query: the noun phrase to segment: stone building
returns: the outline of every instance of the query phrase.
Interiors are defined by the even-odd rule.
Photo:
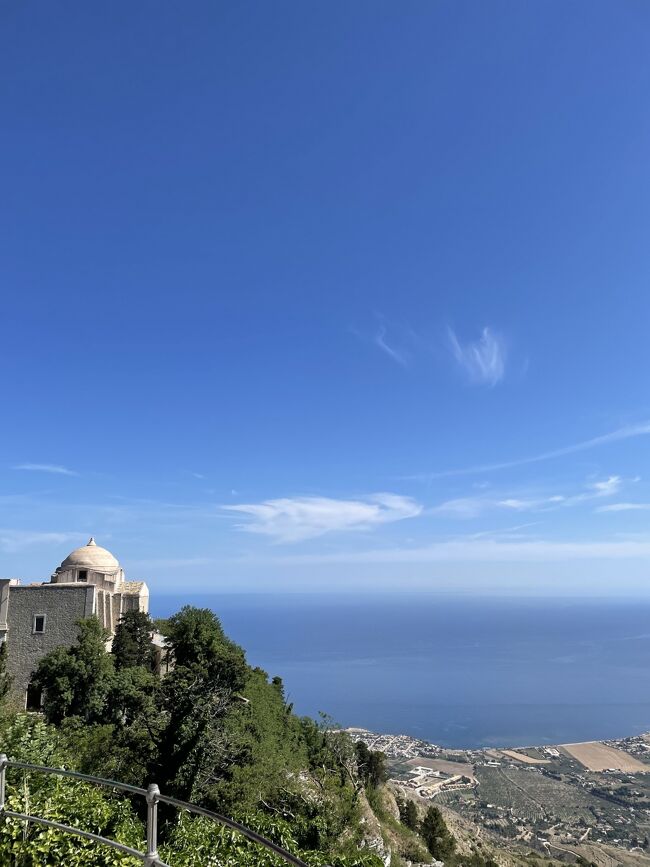
[[[30,686],[31,676],[41,658],[56,647],[73,645],[78,633],[77,620],[95,615],[112,636],[122,614],[132,610],[149,611],[149,590],[144,582],[125,581],[124,572],[116,558],[92,538],[86,545],[72,551],[54,571],[48,582],[23,585],[16,579],[0,579],[0,642],[7,640],[8,656],[8,670],[13,680],[12,688],[17,698],[29,709],[37,709],[40,705],[40,697]]]

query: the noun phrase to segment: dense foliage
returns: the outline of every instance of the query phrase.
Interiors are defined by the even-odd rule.
[[[123,614],[116,628],[111,650],[116,670],[138,666],[144,667],[153,671],[155,667],[155,653],[151,638],[154,627],[152,620],[147,613],[134,609]]]
[[[140,847],[145,836],[144,827],[127,801],[117,799],[104,790],[70,779],[9,769],[7,773],[7,808],[18,812],[29,813],[116,839],[135,848]],[[0,823],[0,863],[9,867],[35,867],[46,864],[74,867],[112,867],[119,864],[128,867],[141,866],[141,861],[118,855],[111,849],[98,846],[90,841],[35,824],[26,826],[15,820],[6,820]],[[11,758],[29,763],[50,766],[69,766],[71,758],[56,729],[30,715],[22,715],[9,722],[5,720],[1,730],[2,746]]]
[[[11,686],[11,679],[7,671],[7,645],[5,640],[0,645],[0,703],[2,703],[8,694]]]
[[[363,839],[359,800],[365,784],[377,784],[386,776],[382,757],[366,749],[360,754],[348,737],[325,719],[320,723],[296,716],[286,701],[282,681],[247,665],[243,651],[225,635],[217,617],[209,610],[186,607],[164,623],[172,669],[161,678],[152,672],[151,621],[143,614],[126,615],[120,624],[111,654],[105,651],[106,636],[95,617],[80,622],[78,640],[69,648],[60,647],[42,659],[33,679],[44,690],[43,720],[22,715],[5,724],[1,745],[11,756],[38,764],[60,765],[141,786],[155,780],[166,793],[230,815],[301,856],[308,864],[338,867],[380,867],[378,856],[359,848]],[[23,778],[10,770],[9,798],[19,811],[27,806],[32,812],[116,838],[138,848],[144,847],[141,805],[71,780]],[[207,821],[161,809],[161,857],[180,867],[242,865],[275,865],[284,863],[236,834]],[[0,862],[22,867],[37,865],[132,864],[128,857],[62,836],[50,829],[7,822],[0,836]]]
[[[34,677],[34,684],[43,690],[45,699],[44,712],[49,722],[60,723],[67,717],[76,717],[88,724],[104,720],[109,713],[108,699],[112,686],[113,663],[105,648],[108,635],[95,617],[80,621],[78,641],[71,647],[58,647],[40,661]]]
[[[448,861],[453,854],[456,848],[455,840],[449,831],[439,809],[434,806],[430,806],[427,810],[420,826],[420,832],[424,840],[431,855],[437,860]]]
[[[356,743],[356,752],[357,764],[359,775],[365,786],[378,786],[389,778],[386,767],[386,757],[382,752],[370,750],[365,742],[360,741]]]
[[[419,830],[419,817],[417,807],[414,801],[410,799],[404,800],[400,799],[397,801],[400,817],[400,821],[408,828],[414,831]]]

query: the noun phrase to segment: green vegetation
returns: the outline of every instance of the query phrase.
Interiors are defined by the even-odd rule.
[[[21,714],[0,722],[0,744],[12,758],[40,765],[61,766],[143,787],[154,780],[166,794],[227,814],[293,852],[314,867],[379,867],[389,851],[392,867],[438,859],[453,867],[497,867],[477,849],[462,857],[440,811],[431,805],[423,814],[413,800],[396,800],[387,785],[386,755],[351,739],[324,716],[319,722],[296,716],[286,700],[282,680],[247,664],[243,650],[226,636],[217,617],[210,610],[186,607],[164,622],[171,668],[162,678],[154,673],[153,622],[141,612],[126,613],[118,627],[110,654],[105,651],[107,636],[94,617],[80,622],[77,641],[70,647],[61,647],[41,659],[33,680],[44,692],[43,717]],[[142,851],[145,834],[143,803],[73,780],[8,770],[7,802],[14,811],[28,812],[113,838]],[[278,867],[285,862],[235,833],[204,819],[181,814],[160,805],[160,857],[177,867]],[[0,824],[0,862],[11,867],[113,865],[131,867],[138,862],[105,847],[40,826],[8,821]],[[7,680],[0,648],[0,699]]]
[[[152,620],[146,612],[136,611],[125,612],[117,626],[112,644],[112,653],[116,670],[139,666],[149,669],[153,671],[155,667],[155,652],[151,637],[154,627]]]
[[[371,751],[363,741],[356,742],[356,753],[358,772],[365,786],[370,786],[377,787],[388,779],[388,775],[386,765],[386,757],[382,752],[376,751]]]
[[[93,617],[79,622],[79,637],[74,647],[58,647],[41,660],[34,675],[34,684],[44,691],[45,700],[43,710],[48,721],[58,725],[67,717],[75,717],[87,724],[103,721],[111,711],[108,701],[112,686],[113,662],[105,650],[105,644],[109,636],[102,628],[98,620]]]
[[[385,844],[392,852],[391,867],[401,867],[407,862],[419,864],[428,863],[431,859],[422,838],[418,835],[419,821],[416,822],[416,827],[410,828],[400,821],[402,802],[393,795],[384,785],[377,788],[371,787],[367,789],[367,797],[374,813],[381,822],[382,834]],[[418,815],[417,807],[413,801],[409,801],[414,807],[416,818]]]
[[[11,687],[11,679],[7,672],[7,645],[5,640],[0,645],[0,705],[3,703]]]
[[[408,828],[415,831],[419,829],[419,820],[418,811],[415,803],[411,799],[405,800],[400,799],[397,801],[400,817],[400,821]]]
[[[420,826],[420,832],[430,853],[435,859],[447,862],[454,853],[456,848],[456,843],[446,825],[439,809],[431,805],[427,810]]]
[[[7,774],[7,807],[15,811],[35,814],[73,826],[82,827],[95,833],[111,837],[136,848],[141,845],[145,834],[144,827],[127,801],[119,800],[103,790],[71,779],[9,770]],[[0,821],[0,863],[9,867],[35,867],[46,864],[80,867],[109,867],[120,864],[124,867],[134,867],[142,862],[118,855],[108,847],[99,847],[89,841],[37,825],[24,826],[16,820]],[[20,715],[9,722],[5,720],[1,732],[3,749],[13,758],[30,763],[54,766],[70,766],[72,757],[64,747],[56,729],[31,715]]]
[[[243,651],[229,639],[210,610],[185,607],[165,623],[172,669],[161,678],[152,673],[151,620],[136,612],[126,615],[119,626],[111,654],[105,651],[106,635],[94,617],[80,622],[78,640],[69,648],[58,648],[41,660],[33,680],[44,692],[43,718],[22,714],[0,723],[0,742],[10,757],[36,764],[72,767],[80,771],[141,786],[155,780],[163,792],[230,815],[299,855],[310,865],[340,867],[381,867],[380,859],[362,846],[365,830],[361,820],[365,788],[380,786],[386,776],[384,757],[365,748],[361,750],[326,718],[319,722],[296,716],[286,701],[282,681],[247,665]],[[139,849],[145,848],[142,803],[137,798],[132,802],[76,781],[8,770],[8,800],[11,807],[106,835]],[[161,808],[160,856],[177,867],[278,865],[284,862],[228,830],[206,821]],[[8,821],[0,825],[0,862],[16,867],[47,865],[131,865],[134,859],[40,826]]]

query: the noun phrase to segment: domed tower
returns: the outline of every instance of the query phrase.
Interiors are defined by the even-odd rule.
[[[24,706],[31,710],[41,709],[41,693],[32,682],[32,675],[42,657],[59,646],[70,646],[76,640],[79,620],[95,615],[110,635],[109,647],[121,616],[128,611],[148,611],[149,593],[146,583],[141,581],[127,581],[118,560],[106,549],[99,546],[92,537],[87,544],[72,551],[52,574],[49,582],[22,584],[16,579],[0,579],[0,642],[7,641],[8,655],[7,666],[12,682],[12,693],[24,701]]]
[[[118,561],[110,551],[96,544],[92,536],[86,545],[73,550],[63,561],[53,574],[51,579],[51,583],[91,583],[111,592],[116,592],[124,582],[124,573]]]
[[[95,540],[92,536],[86,545],[73,550],[63,561],[51,576],[51,584],[66,586],[83,584],[95,586],[93,609],[103,626],[113,633],[122,614],[130,610],[148,611],[149,595],[147,585],[143,582],[126,581],[124,572],[115,556],[108,550],[96,544]]]

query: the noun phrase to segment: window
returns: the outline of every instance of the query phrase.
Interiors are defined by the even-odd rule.
[[[34,615],[33,620],[33,634],[43,634],[45,631],[46,615],[42,614],[40,615]]]
[[[42,711],[42,706],[43,700],[42,691],[32,683],[30,683],[27,688],[25,705],[27,711],[38,712]]]
[[[78,581],[81,582],[87,582],[87,570],[80,570],[78,574]]]

